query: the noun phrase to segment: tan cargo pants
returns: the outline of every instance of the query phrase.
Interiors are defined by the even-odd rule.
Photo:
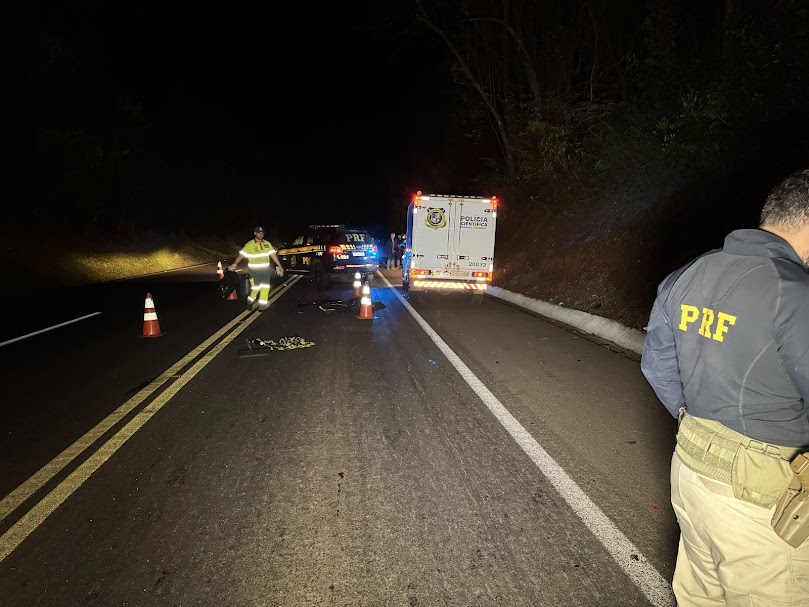
[[[671,479],[671,500],[680,525],[681,531],[673,588],[679,607],[716,607],[726,605],[732,607],[809,607],[809,539],[798,549],[792,548],[776,535],[770,524],[774,508],[767,509],[734,498],[731,485],[707,478],[685,467],[676,453],[672,458]]]

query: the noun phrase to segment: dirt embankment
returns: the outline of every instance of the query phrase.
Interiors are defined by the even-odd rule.
[[[761,206],[771,188],[793,169],[787,166],[767,171],[755,168],[709,179],[698,178],[670,180],[653,188],[639,181],[626,189],[632,196],[595,196],[583,201],[573,199],[547,204],[534,204],[525,196],[506,205],[499,217],[494,281],[498,286],[552,303],[600,315],[639,329],[645,327],[658,285],[667,274],[705,251],[721,246],[725,235],[734,229],[756,227]]]
[[[498,255],[498,265],[495,275],[495,283],[504,288],[552,303],[588,312],[616,320],[630,327],[641,328],[645,325],[653,298],[655,281],[644,275],[642,245],[626,234],[617,234],[604,237],[587,244],[535,258],[523,251],[513,257],[507,256],[505,263],[500,263],[502,256]]]
[[[206,237],[192,238],[188,236],[150,233],[127,237],[111,234],[73,234],[25,233],[21,231],[7,231],[2,237],[2,247],[0,251],[0,263],[11,271],[8,276],[17,276],[20,280],[6,279],[0,289],[0,298],[15,297],[41,291],[45,284],[50,289],[102,282],[138,276],[226,259],[233,259],[240,245],[220,237]]]
[[[631,227],[616,230],[578,244],[550,246],[544,241],[544,231],[512,236],[511,241],[503,245],[498,241],[494,282],[504,288],[555,304],[580,310],[613,319],[633,328],[641,328],[645,326],[654,296],[656,286],[665,274],[658,271],[658,263],[650,263],[651,237]]]

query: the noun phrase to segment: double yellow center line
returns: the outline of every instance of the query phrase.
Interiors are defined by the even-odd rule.
[[[172,383],[101,446],[0,537],[0,563],[95,472],[176,394],[230,343],[261,315],[247,310],[227,324],[150,383],[0,501],[0,523],[130,413],[172,379],[177,379]],[[301,276],[294,276],[284,283],[270,298],[271,305],[299,280]],[[198,358],[188,370],[178,376],[181,370]]]

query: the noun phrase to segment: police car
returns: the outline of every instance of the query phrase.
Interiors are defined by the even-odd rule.
[[[339,279],[352,280],[355,273],[359,272],[370,280],[379,267],[378,248],[370,234],[366,230],[349,228],[344,225],[311,225],[289,244],[285,244],[277,253],[286,271],[293,274],[310,275],[319,287],[325,287],[331,279]]]

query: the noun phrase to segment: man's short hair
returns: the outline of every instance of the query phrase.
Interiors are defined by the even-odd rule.
[[[769,195],[762,209],[760,225],[773,225],[792,230],[801,229],[809,223],[809,170],[803,170],[794,173],[778,184]]]

